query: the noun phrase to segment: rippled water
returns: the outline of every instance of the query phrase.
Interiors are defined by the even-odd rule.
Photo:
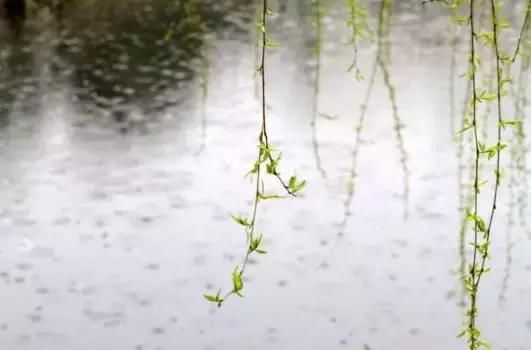
[[[464,348],[463,340],[455,338],[463,321],[458,275],[459,170],[449,102],[451,45],[447,16],[435,7],[401,2],[392,23],[393,60],[390,70],[396,91],[411,175],[408,219],[404,219],[403,182],[389,101],[380,75],[377,80],[359,150],[356,191],[344,235],[337,235],[343,216],[354,131],[366,86],[345,72],[351,61],[341,1],[326,1],[318,105],[317,134],[320,157],[328,176],[324,180],[315,166],[311,123],[315,92],[314,30],[307,1],[291,1],[273,8],[278,14],[271,19],[272,36],[282,44],[267,57],[270,138],[283,151],[283,172],[295,171],[310,182],[302,198],[264,204],[258,223],[269,254],[251,264],[244,299],[232,299],[220,310],[203,301],[202,293],[229,284],[230,270],[243,254],[244,233],[229,220],[227,212],[248,212],[253,188],[243,177],[254,160],[260,108],[255,89],[254,6],[244,1],[193,1],[192,11],[206,23],[175,21],[188,8],[158,0],[148,5],[141,1],[67,6],[59,19],[45,9],[31,8],[21,35],[16,39],[5,22],[0,31],[0,348],[44,350],[123,349],[425,349],[442,350]],[[512,226],[510,242],[507,238],[508,185],[504,186],[493,239],[492,271],[484,281],[480,299],[481,327],[495,349],[527,350],[531,341],[531,258],[526,226]],[[368,77],[376,47],[362,43],[360,50],[361,71]],[[500,300],[509,243],[512,259],[505,297]],[[457,110],[461,107],[466,82],[456,77]],[[458,62],[466,61],[466,47],[459,41]],[[512,19],[519,21],[516,3]]]

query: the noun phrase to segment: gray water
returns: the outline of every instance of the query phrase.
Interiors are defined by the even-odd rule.
[[[396,89],[410,171],[410,197],[406,204],[402,198],[403,180],[390,106],[381,76],[377,77],[359,152],[356,191],[344,235],[338,235],[346,192],[355,127],[367,85],[346,72],[352,57],[341,1],[326,1],[318,105],[319,112],[332,118],[317,117],[318,150],[328,178],[323,179],[315,166],[311,124],[315,92],[314,28],[308,3],[294,0],[273,8],[277,14],[271,20],[271,35],[282,45],[267,56],[269,132],[272,143],[283,151],[282,173],[296,173],[310,183],[300,198],[269,202],[260,207],[258,225],[268,254],[251,261],[243,299],[233,298],[219,309],[203,300],[202,293],[230,287],[230,272],[244,254],[244,232],[228,218],[228,212],[248,213],[254,189],[244,176],[254,161],[261,106],[256,96],[254,6],[245,1],[201,2],[200,11],[207,25],[204,33],[192,23],[181,27],[170,24],[182,9],[155,0],[148,6],[138,0],[125,5],[119,1],[106,7],[67,7],[60,21],[45,9],[32,8],[19,38],[2,22],[0,38],[0,349],[64,350],[123,349],[147,350],[178,349],[464,349],[464,340],[456,338],[464,318],[458,274],[459,186],[455,136],[457,115],[452,121],[449,101],[451,45],[447,16],[434,6],[400,2],[392,22],[392,63],[389,69]],[[531,245],[524,225],[507,225],[508,187],[505,182],[494,229],[491,268],[480,289],[480,327],[495,349],[528,350],[531,343]],[[368,77],[375,51],[373,44],[361,43],[359,68]],[[465,79],[455,78],[456,110],[461,111]],[[465,70],[466,47],[459,41],[457,74]],[[505,273],[507,247],[512,257],[504,297],[500,298]],[[522,13],[515,4],[513,18],[520,23]],[[209,82],[206,93],[200,88],[205,79]],[[173,25],[172,37],[164,38]],[[508,30],[512,40],[517,31]]]

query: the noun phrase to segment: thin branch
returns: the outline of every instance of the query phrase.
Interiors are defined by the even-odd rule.
[[[529,25],[529,20],[531,12],[531,0],[528,0],[527,10],[526,13],[522,27],[520,32],[515,51],[512,58],[512,62],[514,62],[520,50],[521,43],[526,36],[526,32]]]
[[[475,0],[470,0],[469,14],[470,28],[470,44],[472,68],[471,72],[472,88],[472,120],[475,148],[474,183],[474,217],[478,218],[479,169],[480,155],[477,121],[477,100],[476,77],[475,23],[474,14],[474,10]],[[477,311],[476,303],[477,299],[477,289],[473,288],[470,292],[470,303],[468,315],[468,329],[470,338],[469,340],[470,350],[475,350],[477,347],[478,337],[475,326]],[[478,257],[478,253],[476,248],[478,244],[479,232],[478,220],[474,220],[474,248],[471,268],[470,269],[472,284],[475,284],[476,278],[476,264]]]
[[[493,20],[493,30],[494,50],[496,58],[497,84],[497,113],[498,117],[497,134],[497,146],[501,146],[502,136],[502,127],[503,123],[502,112],[502,88],[501,84],[502,78],[501,64],[502,58],[499,51],[498,38],[498,29],[496,7],[494,0],[490,0]],[[497,200],[500,186],[501,154],[501,149],[496,154],[495,184],[493,197],[488,224],[484,239],[487,242],[489,242],[491,233],[494,216],[497,208]],[[475,284],[477,288],[483,275],[486,262],[488,255],[488,250],[485,250],[481,257],[481,267],[478,274],[476,283]]]
[[[266,92],[265,88],[266,84],[265,69],[265,61],[267,42],[267,17],[268,9],[267,0],[263,0],[263,4],[261,17],[262,31],[262,46],[259,71],[261,76],[261,85],[262,93],[261,106],[262,110],[261,119],[261,127],[259,137],[259,142],[269,148],[269,144],[267,132],[266,105]],[[254,200],[252,214],[250,224],[246,227],[247,241],[247,250],[240,268],[239,271],[235,269],[234,273],[238,273],[241,279],[248,264],[249,258],[253,251],[251,247],[255,232],[255,226],[260,198],[261,193],[260,188],[261,182],[262,168],[259,163],[263,152],[262,148],[259,148],[257,159],[259,165],[256,170],[256,182]],[[227,299],[235,294],[239,294],[239,290],[235,288],[226,293],[218,302],[218,306],[221,306]],[[281,178],[278,174],[277,177]]]

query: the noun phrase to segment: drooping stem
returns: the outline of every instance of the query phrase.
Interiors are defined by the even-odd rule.
[[[498,118],[497,123],[497,144],[498,150],[496,154],[495,183],[491,209],[490,211],[487,229],[484,235],[484,240],[489,243],[495,212],[497,208],[497,201],[500,185],[501,176],[500,172],[501,168],[502,126],[503,126],[502,107],[502,69],[501,64],[503,59],[500,53],[498,38],[499,31],[498,26],[497,11],[497,7],[494,0],[490,0],[491,6],[492,16],[493,32],[494,50],[496,61],[497,89],[497,95],[496,99],[497,103],[497,114]],[[483,277],[486,262],[488,255],[488,249],[481,253],[481,267],[477,274],[476,288],[478,288],[482,275]]]
[[[256,162],[257,166],[253,168],[255,177],[255,185],[254,198],[250,222],[243,222],[246,229],[246,251],[243,261],[240,266],[235,269],[233,273],[233,288],[217,301],[219,307],[231,296],[235,294],[240,295],[240,290],[243,289],[243,276],[247,267],[250,255],[254,252],[252,246],[255,239],[255,230],[259,203],[261,193],[260,186],[262,182],[262,168],[260,164],[264,154],[263,144],[269,150],[269,143],[267,131],[266,98],[266,62],[267,34],[267,17],[268,9],[267,0],[263,0],[261,16],[260,29],[262,30],[261,41],[260,65],[258,68],[260,75],[261,99],[261,125],[258,139],[260,145]],[[259,242],[261,241],[261,237],[259,237]]]
[[[497,201],[500,185],[501,151],[504,147],[501,142],[504,123],[502,116],[502,85],[508,80],[503,78],[501,65],[504,59],[500,53],[498,36],[499,32],[497,13],[497,6],[494,0],[490,0],[492,28],[492,35],[485,36],[490,44],[491,37],[496,64],[496,78],[497,86],[495,98],[497,103],[497,144],[487,148],[478,141],[478,123],[476,107],[478,102],[484,100],[488,101],[492,98],[484,93],[478,96],[476,86],[476,70],[480,60],[476,57],[475,42],[476,38],[474,12],[474,0],[470,1],[470,24],[471,58],[473,67],[470,74],[473,86],[473,120],[472,124],[474,133],[475,145],[474,211],[470,218],[474,220],[474,235],[472,263],[469,268],[469,276],[465,282],[469,293],[468,325],[466,331],[468,338],[470,350],[475,350],[487,344],[480,338],[481,333],[476,324],[478,313],[477,302],[480,284],[482,278],[486,272],[486,262],[489,256],[490,239],[492,231],[492,226],[497,205]],[[492,202],[487,225],[479,215],[478,206],[480,189],[479,179],[480,155],[486,153],[490,158],[496,156],[495,179]]]
[[[287,184],[282,178],[277,169],[281,156],[270,144],[267,129],[266,66],[266,49],[274,46],[273,42],[267,38],[267,16],[272,15],[268,7],[267,0],[263,0],[261,16],[258,26],[262,33],[261,40],[260,66],[257,68],[260,75],[261,99],[261,116],[260,131],[258,137],[258,151],[257,156],[252,168],[247,175],[252,175],[255,182],[254,197],[250,218],[231,215],[234,221],[245,228],[246,236],[246,245],[245,252],[242,263],[236,266],[232,274],[232,281],[233,287],[222,296],[220,291],[215,295],[209,295],[205,294],[204,297],[210,302],[216,303],[220,307],[229,298],[234,295],[243,296],[241,293],[244,287],[244,274],[248,265],[249,259],[252,254],[263,254],[267,253],[261,248],[262,238],[262,234],[256,233],[256,227],[259,203],[265,200],[271,199],[282,198],[282,196],[266,193],[263,178],[268,174],[277,178],[280,184],[288,194],[295,196],[300,191],[304,188],[306,181],[298,181],[295,176],[291,176]]]
[[[472,144],[472,137],[469,132],[466,135],[462,132],[457,132],[458,145],[456,150],[458,162],[458,169],[457,173],[459,188],[459,197],[458,212],[462,217],[459,229],[459,244],[458,248],[459,254],[459,278],[463,287],[463,291],[467,291],[464,282],[467,274],[466,269],[467,256],[466,255],[466,237],[468,225],[468,221],[466,209],[473,205],[473,190],[471,191],[464,179],[472,178],[474,173],[474,154],[470,152],[471,161],[464,161],[465,151],[465,142]],[[471,79],[468,78],[465,93],[464,106],[460,123],[460,128],[465,128],[468,122],[467,117],[469,111],[469,106],[472,93],[472,88]],[[465,175],[467,167],[470,173]],[[468,164],[473,164],[469,167],[465,166]],[[461,303],[464,304],[464,298]],[[465,295],[463,292],[463,299]]]
[[[256,100],[260,99],[260,78],[258,77],[261,57],[261,48],[262,32],[260,26],[256,26],[255,31],[255,35],[253,35],[254,57],[253,75],[254,83],[254,92]],[[261,14],[261,6],[257,5],[256,8],[256,17],[259,18]]]
[[[472,260],[472,264],[469,270],[470,278],[468,281],[469,296],[468,324],[467,328],[469,339],[469,349],[473,350],[478,349],[479,331],[476,327],[477,307],[477,289],[474,288],[477,277],[477,271],[476,267],[478,256],[477,248],[479,239],[479,226],[478,213],[479,191],[479,175],[480,153],[478,136],[477,113],[477,102],[476,75],[476,59],[475,32],[475,20],[474,16],[475,0],[470,0],[469,14],[470,30],[470,57],[472,64],[471,72],[472,90],[472,123],[474,139],[474,150],[475,154],[474,169],[474,197],[473,201],[474,225],[474,248]]]

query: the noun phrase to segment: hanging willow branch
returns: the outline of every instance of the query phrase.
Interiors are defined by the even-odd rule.
[[[274,148],[270,144],[267,131],[266,96],[266,50],[277,46],[274,42],[269,39],[267,35],[267,17],[273,15],[268,7],[267,0],[263,0],[261,16],[258,26],[261,32],[261,44],[260,65],[257,69],[260,75],[260,82],[262,95],[261,102],[261,125],[258,140],[259,141],[257,158],[252,168],[247,175],[254,177],[255,184],[254,199],[252,210],[250,218],[235,215],[231,215],[232,219],[238,224],[244,227],[246,234],[246,247],[243,262],[235,267],[232,273],[232,288],[223,295],[220,289],[216,295],[205,294],[204,297],[209,301],[215,303],[220,307],[229,298],[234,295],[243,296],[242,292],[244,287],[244,276],[251,254],[265,254],[266,252],[262,247],[262,234],[256,233],[256,225],[259,202],[270,199],[283,198],[279,194],[266,194],[263,178],[266,174],[276,177],[280,184],[288,194],[294,196],[302,190],[306,184],[306,180],[299,181],[295,176],[291,176],[288,182],[284,181],[277,169],[282,155]]]
[[[481,333],[477,325],[478,308],[477,302],[481,279],[487,271],[486,264],[489,257],[489,252],[492,227],[496,210],[501,178],[501,151],[506,147],[502,142],[502,129],[507,125],[515,125],[515,121],[503,121],[502,108],[503,85],[511,81],[503,76],[502,64],[510,61],[508,57],[501,54],[499,44],[499,36],[500,24],[498,16],[499,7],[494,0],[490,0],[492,32],[476,33],[475,28],[474,8],[475,2],[471,0],[469,13],[472,68],[470,74],[473,87],[473,97],[472,106],[473,110],[472,121],[472,128],[474,132],[475,146],[474,204],[473,214],[469,212],[468,217],[474,224],[474,231],[472,263],[469,267],[469,274],[465,280],[465,285],[469,294],[469,302],[467,314],[467,326],[462,335],[466,334],[470,350],[475,350],[488,344],[481,337]],[[490,94],[484,91],[479,93],[476,87],[476,75],[480,60],[476,53],[476,38],[481,38],[485,44],[493,47],[496,65],[496,94]],[[479,177],[480,159],[481,155],[487,155],[489,159],[496,157],[495,176],[495,181],[490,211],[486,225],[478,210],[480,187]],[[478,133],[477,104],[483,101],[488,102],[496,99],[497,109],[497,141],[495,145],[487,147],[478,141]]]
[[[485,242],[490,243],[490,238],[495,212],[497,208],[497,200],[499,192],[501,176],[501,151],[506,147],[502,143],[502,130],[504,125],[504,121],[502,115],[502,88],[504,83],[509,81],[503,77],[501,63],[509,59],[501,55],[499,46],[498,37],[499,33],[497,12],[498,10],[494,0],[490,0],[492,14],[493,36],[494,53],[496,60],[496,67],[497,87],[496,96],[498,121],[497,126],[497,145],[492,148],[492,152],[488,149],[484,149],[481,153],[486,153],[490,156],[494,151],[496,155],[495,182],[493,198],[488,223],[487,229],[484,233],[484,238]],[[478,250],[481,254],[480,259],[481,263],[481,267],[478,272],[475,284],[477,289],[479,287],[480,281],[485,271],[485,266],[488,255],[488,243],[484,251]]]
[[[475,164],[474,183],[473,215],[474,225],[474,250],[472,266],[469,270],[469,276],[465,277],[465,285],[469,294],[469,308],[467,312],[468,318],[468,323],[466,328],[461,335],[467,334],[470,350],[474,350],[479,348],[478,341],[479,343],[480,330],[476,327],[477,309],[476,303],[477,299],[477,289],[475,288],[476,277],[478,272],[476,267],[478,255],[476,247],[478,246],[479,238],[479,227],[485,228],[484,223],[478,215],[479,187],[479,173],[480,153],[478,136],[477,109],[478,98],[477,100],[476,77],[478,62],[476,55],[475,35],[474,0],[470,0],[469,14],[470,30],[470,58],[472,65],[470,76],[472,84],[472,125],[474,137]]]

